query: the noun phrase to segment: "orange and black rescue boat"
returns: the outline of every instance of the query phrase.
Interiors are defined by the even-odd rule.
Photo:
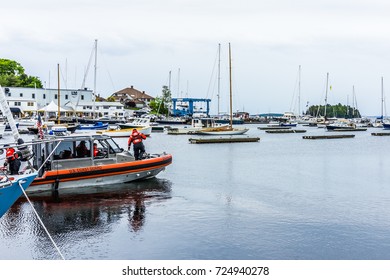
[[[59,190],[67,188],[75,188],[91,186],[98,186],[122,183],[138,180],[153,178],[172,163],[172,155],[168,154],[164,152],[159,154],[145,154],[141,160],[135,160],[134,156],[129,152],[119,147],[117,143],[109,136],[105,135],[71,135],[67,136],[53,136],[53,141],[48,142],[44,142],[40,145],[34,145],[33,150],[34,154],[33,163],[34,166],[40,166],[46,161],[28,190],[30,192],[53,190]],[[94,149],[94,144],[98,147]]]

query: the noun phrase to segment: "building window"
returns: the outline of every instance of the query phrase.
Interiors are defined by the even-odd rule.
[[[55,99],[58,99],[58,95],[56,93],[54,96]]]
[[[21,106],[21,102],[14,102],[14,105],[17,106]]]
[[[123,108],[121,106],[117,106],[116,109],[120,109],[119,110]]]
[[[27,102],[27,106],[31,107],[35,105],[34,104],[33,102]]]
[[[46,99],[46,94],[43,94],[43,99]]]
[[[32,93],[32,98],[35,99],[35,93]]]
[[[103,106],[103,109],[109,109],[111,107],[109,106]]]
[[[84,100],[84,95],[81,95],[81,100]]]
[[[20,97],[23,97],[23,93],[20,93]]]
[[[65,100],[68,100],[68,95],[66,93],[65,98]]]

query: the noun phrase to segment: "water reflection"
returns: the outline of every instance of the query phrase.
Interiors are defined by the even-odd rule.
[[[39,215],[58,246],[65,251],[73,244],[78,242],[85,245],[86,240],[102,237],[107,233],[114,232],[113,227],[126,222],[131,232],[136,233],[142,229],[145,223],[147,207],[155,203],[159,203],[171,198],[171,182],[167,180],[154,178],[149,180],[124,184],[110,185],[103,187],[92,187],[75,190],[68,190],[57,192],[50,192],[28,195]],[[3,217],[0,221],[0,238],[15,239],[24,235],[33,240],[34,249],[33,258],[56,258],[54,250],[38,221],[34,216],[31,208],[25,198],[21,198]]]

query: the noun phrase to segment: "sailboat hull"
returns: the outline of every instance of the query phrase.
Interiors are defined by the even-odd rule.
[[[246,129],[236,129],[234,128],[230,130],[217,130],[213,131],[201,130],[196,132],[196,134],[203,135],[216,135],[214,136],[221,135],[241,135],[247,132],[250,129],[244,128]]]
[[[4,182],[0,182],[0,217],[2,217],[7,211],[22,194],[21,186],[25,190],[28,188],[37,175],[37,173],[33,173],[28,175],[16,175],[14,180],[9,180]]]

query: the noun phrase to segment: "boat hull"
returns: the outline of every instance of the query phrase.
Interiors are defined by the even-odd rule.
[[[297,123],[281,123],[280,126],[289,127],[296,127],[297,125]]]
[[[172,163],[172,156],[168,154],[137,161],[117,163],[76,168],[57,170],[45,171],[42,177],[36,178],[31,185],[27,192],[32,192],[52,190],[59,190],[67,188],[76,188],[90,186],[99,186],[122,183],[152,178],[164,170],[166,166]]]
[[[388,123],[383,123],[382,126],[383,124],[383,129],[389,130],[390,128],[390,124]]]
[[[26,190],[37,176],[37,173],[31,173],[33,174],[25,175],[17,175],[15,176],[15,180],[9,181],[9,185],[4,185],[4,183],[1,183],[0,184],[0,217],[2,217],[7,211],[15,202],[22,194],[22,191],[20,187],[19,182],[20,182],[24,190]],[[1,184],[3,184],[3,185],[2,187]]]
[[[246,133],[249,129],[234,129],[232,130],[223,130],[213,131],[201,130],[196,132],[196,134],[203,135],[216,135],[214,136],[223,135],[241,135]]]
[[[228,119],[217,119],[216,118],[215,123],[222,124],[230,124],[230,120]],[[239,125],[244,124],[244,120],[240,119],[233,119],[232,122],[233,125]]]
[[[95,133],[100,134],[108,135],[114,138],[124,137],[128,137],[131,135],[134,128],[129,128],[125,129],[119,129],[98,131]],[[152,131],[152,127],[148,126],[150,127],[139,127],[135,128],[138,132],[142,133],[147,136],[151,136],[150,135]]]
[[[78,129],[81,130],[103,130],[108,128],[108,123],[103,124],[97,123],[93,124],[95,125],[80,125],[76,128]]]

